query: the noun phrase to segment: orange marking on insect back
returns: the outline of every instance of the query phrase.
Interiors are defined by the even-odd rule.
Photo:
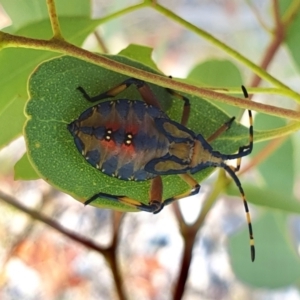
[[[127,133],[131,133],[133,135],[137,134],[139,130],[139,126],[138,128],[137,124],[127,124],[125,128],[125,130]]]
[[[102,140],[100,140],[99,143],[101,148],[105,148],[109,150],[110,151],[114,150],[116,147],[116,143],[112,140],[114,139],[109,140],[109,141],[104,139]]]
[[[131,144],[132,145],[128,145],[122,144],[121,149],[121,151],[127,153],[127,154],[132,156],[133,155],[137,152],[136,151],[133,145]]]
[[[110,130],[115,131],[119,130],[120,126],[120,124],[115,122],[109,122],[105,124],[105,128],[108,129],[112,129]]]

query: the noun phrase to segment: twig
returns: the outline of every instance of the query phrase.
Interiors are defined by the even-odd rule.
[[[224,188],[224,182],[223,177],[220,171],[218,178],[211,192],[204,201],[203,206],[194,224],[188,225],[182,217],[177,220],[179,224],[180,228],[180,232],[182,237],[184,241],[184,247],[179,274],[177,280],[175,284],[175,288],[173,296],[173,300],[178,300],[182,299],[185,288],[186,281],[188,277],[189,268],[191,263],[193,246],[198,232],[202,226],[204,222],[206,216],[215,202],[220,193]]]
[[[5,261],[3,262],[2,269],[5,269],[5,265],[9,260],[13,254],[14,254],[15,250],[20,243],[20,242],[24,240],[30,235],[34,228],[35,223],[31,222],[27,224],[26,224],[22,231],[18,234],[15,237],[13,242],[9,247],[9,249],[6,249],[7,254],[6,255]],[[42,196],[42,202],[36,207],[39,211],[43,209],[45,205],[53,196],[54,189],[52,189],[48,192]]]
[[[115,210],[112,214],[112,222],[113,232],[112,236],[111,245],[107,248],[108,252],[109,255],[105,256],[106,260],[110,266],[113,276],[117,292],[120,300],[126,300],[127,298],[124,289],[123,285],[123,281],[117,260],[117,254],[118,240],[120,232],[120,229],[121,223],[125,214],[120,212],[115,212]]]
[[[64,39],[61,32],[57,14],[56,12],[55,1],[53,0],[47,0],[47,4],[49,16],[53,33],[53,39],[64,40]]]
[[[79,243],[104,255],[105,257],[109,255],[108,250],[105,248],[84,237],[80,236],[65,228],[55,221],[49,218],[41,213],[29,208],[28,208],[15,199],[15,198],[0,191],[0,198],[6,203],[14,207],[30,216],[31,218],[39,221],[51,227],[62,234]]]
[[[285,29],[282,22],[281,22],[279,9],[279,5],[277,0],[273,0],[274,22],[275,20],[275,30],[273,36],[273,38],[271,42],[267,48],[264,56],[260,64],[261,68],[266,70],[268,66],[278,50],[280,46],[284,40],[285,36]],[[261,81],[261,77],[259,77],[256,73],[251,81],[250,86],[255,87],[257,87]]]
[[[30,216],[30,217],[43,223],[51,227],[62,234],[79,243],[85,246],[102,254],[106,260],[109,265],[114,278],[115,283],[118,294],[120,300],[127,300],[122,284],[122,280],[116,258],[116,254],[117,242],[120,224],[122,219],[122,215],[118,213],[114,214],[113,221],[114,227],[112,241],[111,245],[109,247],[105,248],[86,238],[78,235],[71,231],[65,228],[58,223],[37,211],[28,208],[22,204],[14,198],[0,191],[0,198],[5,202]]]
[[[190,225],[186,224],[179,208],[176,204],[175,209],[175,215],[179,224],[181,234],[184,240],[184,246],[183,259],[182,257],[180,272],[175,287],[173,299],[178,300],[182,299],[189,270],[192,257],[192,251],[196,234],[200,229],[207,215],[218,196],[225,186],[225,181],[223,177],[224,170],[220,170],[218,178],[212,192],[204,202],[202,209],[197,218],[194,224]],[[266,68],[274,56],[278,48],[281,44],[284,38],[284,30],[280,18],[277,0],[273,0],[274,8],[274,15],[276,26],[276,32],[273,40],[268,48],[260,66],[263,70]],[[261,161],[282,143],[286,137],[281,137],[273,142],[266,148],[264,152],[260,154],[252,164],[248,165],[248,169]],[[257,72],[250,86],[257,86],[261,80]]]
[[[94,35],[97,41],[99,46],[103,52],[104,53],[108,53],[108,50],[99,33],[96,29],[94,32]]]
[[[246,2],[252,11],[260,25],[268,32],[272,31],[271,30],[267,25],[264,20],[262,16],[260,14],[260,10],[250,1],[252,0],[246,0]]]
[[[188,22],[166,8],[158,4],[153,8],[169,18],[184,26],[186,28],[190,30],[203,38],[220,49],[221,49],[239,62],[243,64],[247,67],[254,73],[261,78],[267,81],[277,87],[284,89],[290,90],[290,88],[269,74],[262,68],[255,64],[239,53],[213,36],[207,32]]]
[[[0,42],[6,47],[19,47],[48,50],[62,53],[76,57],[111,70],[131,77],[135,77],[160,86],[191,94],[208,99],[225,103],[242,108],[254,110],[272,115],[295,120],[300,120],[300,112],[255,102],[249,101],[242,98],[238,98],[216,92],[203,88],[196,87],[185,83],[179,82],[164,76],[158,75],[117,62],[106,57],[97,55],[68,43],[68,42],[56,40],[54,41],[32,39],[25,37],[11,35],[6,33],[0,32]],[[300,100],[300,95],[290,90],[290,94],[295,98]]]
[[[298,10],[300,6],[298,0],[298,6],[293,3],[288,11],[289,19],[289,23],[286,18],[285,22],[281,20],[280,13],[279,4],[278,0],[273,0],[273,11],[275,28],[273,36],[273,39],[267,48],[267,49],[260,65],[262,68],[267,69],[269,65],[285,38],[285,34],[287,27],[291,24],[291,20],[296,17],[296,9]],[[240,173],[241,174],[256,166],[263,161],[272,153],[276,151],[279,146],[283,143],[287,136],[283,136],[271,141],[260,153],[255,156],[252,160]],[[261,79],[255,74],[252,80],[250,86],[256,87],[261,83]],[[286,127],[294,127],[300,124],[292,123],[285,126]]]

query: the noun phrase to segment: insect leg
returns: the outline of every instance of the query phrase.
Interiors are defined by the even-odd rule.
[[[230,120],[225,123],[215,132],[209,137],[207,138],[207,142],[210,143],[213,141],[220,135],[231,127],[231,125],[235,119],[235,117],[232,117]],[[249,115],[250,123],[250,137],[252,134],[252,142],[253,140],[253,128],[251,128],[252,126],[252,115],[251,111],[248,111]],[[242,90],[245,98],[248,98],[248,93],[245,87],[243,86],[242,85]],[[251,143],[251,137],[249,145],[241,147],[240,148],[239,152],[243,152],[244,150],[249,148]],[[239,169],[238,167],[237,171]]]
[[[166,89],[170,94],[179,99],[183,101],[184,101],[183,114],[182,112],[181,123],[182,125],[186,126],[189,118],[190,112],[190,102],[188,98],[182,95],[171,89],[167,88]]]
[[[238,153],[226,155],[227,154],[222,154],[218,157],[220,157],[225,160],[233,159],[237,159],[237,166],[234,168],[232,168],[235,172],[239,170],[240,168],[241,162],[241,158],[248,155],[252,152],[253,146],[253,134],[254,136],[253,129],[253,121],[252,114],[251,110],[248,110],[249,122],[249,141],[248,145],[242,146],[239,149]],[[248,94],[246,88],[243,86],[242,85],[242,90],[244,94],[245,98],[248,98]]]
[[[239,149],[238,153],[236,155],[237,160],[237,164],[236,167],[233,168],[234,172],[236,172],[240,170],[241,162],[242,157],[243,157],[250,154],[252,152],[253,146],[253,122],[252,113],[249,109],[248,111],[250,124],[249,131],[249,144],[245,146],[241,146]]]
[[[127,89],[130,85],[135,85],[141,95],[143,99],[148,105],[152,105],[158,108],[160,108],[160,104],[148,85],[143,81],[138,79],[132,78],[128,78],[120,84],[103,93],[100,93],[100,94],[93,97],[90,97],[84,89],[80,86],[77,88],[83,95],[85,99],[91,102],[95,102],[106,98],[110,98],[115,96]]]
[[[163,206],[171,204],[173,202],[183,198],[186,197],[198,194],[200,187],[199,183],[190,175],[186,173],[182,174],[178,174],[191,188],[192,189],[188,191],[176,196],[167,199],[163,202]],[[184,101],[183,111],[182,113],[181,120],[181,124],[185,126],[186,126],[189,118],[190,112],[190,100],[186,97],[175,91],[171,89],[167,88],[166,90],[172,95],[177,98],[183,101]],[[170,78],[172,78],[171,75]]]
[[[112,88],[105,92],[104,92],[92,97],[90,97],[84,89],[80,86],[77,89],[82,93],[86,100],[90,101],[91,102],[96,102],[100,100],[113,97],[117,95],[126,89],[132,84],[135,84],[137,87],[138,89],[138,86],[143,84],[143,81],[140,81],[133,78],[130,78],[124,81],[120,84]]]
[[[143,203],[139,201],[126,196],[117,195],[113,195],[101,192],[96,194],[84,202],[85,206],[91,203],[97,199],[98,198],[102,198],[118,202],[137,209],[143,211],[154,213],[157,213],[162,210],[163,207],[162,202],[162,181],[160,176],[157,176],[151,180],[150,197],[149,203],[148,205]]]
[[[245,152],[249,154],[252,152],[253,146],[253,119],[251,110],[248,110],[249,121],[250,125],[249,130],[249,144],[245,146],[240,147],[239,149],[239,153],[243,154],[243,157]],[[242,156],[241,156],[237,158],[237,164],[235,168],[233,169],[235,172],[239,171],[241,164],[241,160]],[[242,85],[242,90],[245,98],[249,98],[248,93],[245,87],[243,86]]]
[[[231,126],[231,125],[235,119],[235,117],[233,117],[228,121],[226,122],[219,128],[210,136],[207,138],[207,142],[210,143],[213,141],[224,132],[230,128]]]
[[[177,175],[180,176],[191,188],[192,189],[188,191],[176,196],[174,196],[165,200],[163,203],[164,206],[169,204],[175,201],[182,199],[182,198],[198,194],[200,187],[199,183],[190,175],[186,173],[182,174]]]

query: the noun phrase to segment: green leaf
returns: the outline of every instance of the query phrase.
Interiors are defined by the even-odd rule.
[[[232,62],[225,60],[214,60],[216,59],[206,61],[195,66],[190,72],[187,78],[196,84],[209,87],[220,87],[224,88],[229,87],[235,87],[240,86],[244,83],[239,70]],[[222,108],[230,115],[238,115],[241,110],[237,107],[231,106],[226,104],[218,103],[218,107]]]
[[[17,180],[35,180],[40,178],[40,177],[36,172],[32,166],[28,159],[27,153],[25,153],[19,161],[15,164],[14,169],[14,175],[15,173],[14,179]]]
[[[1,0],[1,4],[6,12],[9,16],[12,22],[12,23],[9,27],[5,28],[5,32],[13,33],[17,32],[22,27],[27,25],[33,21],[37,21],[42,19],[47,18],[47,7],[45,1],[37,1],[31,0],[27,1],[9,0]]]
[[[259,186],[255,185],[243,184],[243,187],[246,195],[247,201],[254,204],[258,206],[265,207],[273,209],[276,209],[290,213],[300,213],[300,203],[295,197],[291,195],[283,189],[282,191],[277,191],[280,189],[265,187],[267,186]],[[227,188],[227,193],[230,195],[240,196],[239,192],[235,185],[236,184],[232,184]]]
[[[121,51],[120,51],[118,55],[120,55],[124,56],[141,63],[151,68],[160,72],[156,65],[153,61],[151,57],[152,55],[153,49],[149,47],[138,45],[132,44],[127,47]]]
[[[0,134],[0,148],[4,146],[23,133],[22,131],[25,120],[24,113],[24,106],[27,99],[27,91],[26,87],[28,78],[33,69],[41,62],[58,54],[47,51],[37,51],[37,50],[6,48],[0,52],[0,84],[1,88],[0,105],[0,128],[6,128],[8,129]],[[80,17],[61,17],[60,19],[65,37],[75,44],[80,45],[97,24],[88,18]],[[29,36],[37,38],[49,38],[51,35],[51,30],[49,20],[43,20],[36,23],[30,24],[16,32],[17,35],[24,36]],[[9,127],[7,128],[8,123]]]
[[[292,16],[293,20],[289,26],[287,27],[285,41],[288,48],[297,66],[300,67],[300,59],[299,44],[298,42],[300,38],[300,15],[298,10],[298,13]],[[279,2],[282,14],[283,15],[293,3],[293,1],[289,0],[280,1]]]
[[[246,247],[249,247],[247,228],[239,232],[230,238],[229,245],[232,267],[237,277],[244,282],[254,287],[263,288],[280,288],[296,283],[300,278],[300,260],[291,240],[289,232],[286,225],[287,220],[286,215],[279,212],[261,214],[261,216],[253,222],[256,246],[256,258],[253,264],[250,260],[249,256],[244,253],[248,253]]]
[[[232,62],[225,60],[221,60],[211,59],[213,60],[208,60],[195,66],[189,73],[188,78],[196,82],[198,82],[206,86],[215,87],[227,87],[240,86],[243,82],[239,69]]]
[[[39,175],[53,185],[71,195],[75,198],[84,201],[100,191],[116,195],[126,195],[147,203],[149,191],[150,182],[138,182],[122,181],[103,174],[88,164],[76,148],[72,137],[67,129],[67,124],[76,119],[86,109],[91,106],[76,89],[79,85],[85,88],[89,94],[94,95],[107,90],[120,83],[128,77],[122,75],[86,62],[70,57],[62,57],[42,63],[32,75],[29,82],[30,99],[26,108],[26,112],[28,120],[25,129],[25,137],[27,145],[29,159]],[[209,136],[225,122],[230,118],[209,102],[193,96],[189,96],[192,107],[189,127],[196,132],[200,132],[205,136]],[[248,130],[234,122],[231,128],[213,143],[217,150],[232,153],[248,141]],[[180,99],[172,99],[170,94],[163,88],[153,85],[149,85],[159,100],[163,109],[167,111],[171,118],[179,121],[182,113],[183,103]],[[188,186],[177,176],[163,176],[164,188],[164,199],[188,190]],[[92,203],[100,207],[115,208],[121,210],[133,210],[125,206],[108,200],[100,199]],[[141,64],[124,57],[116,56],[110,56],[110,58],[157,74],[157,72]],[[121,93],[116,98],[142,99],[134,86]],[[195,179],[200,181],[212,171],[206,170],[195,175]]]
[[[287,218],[289,213],[300,213],[300,203],[296,198],[287,195],[283,189],[280,193],[275,189],[250,185],[244,185],[244,188],[248,202],[264,207],[268,208],[267,213],[263,211],[260,215],[258,219],[253,218],[253,212],[250,206],[250,212],[252,212],[252,223],[256,248],[256,258],[253,264],[247,254],[249,245],[248,229],[246,224],[243,229],[229,239],[229,243],[230,255],[234,272],[235,272],[239,279],[256,287],[279,288],[293,283],[299,279],[300,274],[299,267],[300,261],[289,232],[287,224]],[[232,183],[228,191],[233,194],[240,196],[235,186]]]
[[[258,169],[264,181],[264,185],[274,192],[279,192],[277,193],[284,196],[282,202],[287,197],[293,197],[293,193],[295,180],[294,157],[294,150],[292,140],[291,138],[287,138],[268,158],[258,165]],[[255,128],[273,129],[279,127],[286,125],[286,122],[280,118],[275,117],[263,114],[257,114],[255,118]],[[251,156],[255,156],[259,154],[269,143],[273,142],[268,141],[255,144],[254,150]]]
[[[48,20],[48,24],[50,24],[48,11],[47,10],[46,1],[42,1],[28,0],[24,1],[14,0],[1,0],[1,4],[12,21],[12,25],[4,30],[7,32],[16,33],[20,29],[32,23],[38,22],[44,20]],[[83,16],[90,17],[90,3],[87,1],[77,0],[73,0],[71,6],[69,0],[62,0],[56,1],[57,15],[67,17]],[[38,26],[36,29],[39,30]]]

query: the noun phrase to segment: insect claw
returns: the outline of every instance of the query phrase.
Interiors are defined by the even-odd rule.
[[[225,126],[226,124],[227,128],[226,130],[228,130],[231,126],[233,122],[235,119],[235,117],[232,117],[229,121],[224,124]]]
[[[98,195],[97,194],[88,199],[83,203],[85,207],[86,206],[88,205],[96,199],[98,198]]]
[[[164,203],[158,202],[159,201],[155,201],[150,205],[154,205],[156,208],[154,212],[153,210],[153,214],[158,214],[164,207]]]
[[[153,200],[155,201],[150,201],[152,202],[148,204],[150,205],[146,205],[142,203],[141,203],[137,206],[136,206],[139,210],[149,212],[155,214],[159,213],[163,208],[164,207],[163,203],[162,203],[159,201]]]
[[[153,210],[152,210],[154,214],[156,214],[160,212],[163,208],[164,206],[162,202],[155,200],[154,200],[149,203],[150,208],[151,206]]]

